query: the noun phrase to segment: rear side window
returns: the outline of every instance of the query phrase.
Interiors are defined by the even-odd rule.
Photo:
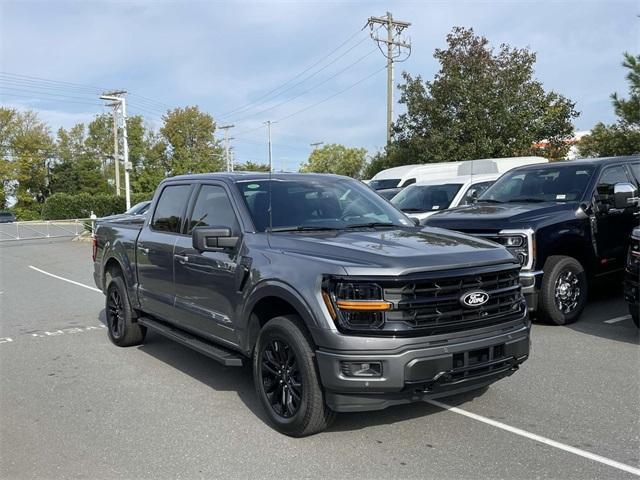
[[[162,192],[155,210],[151,224],[151,228],[158,231],[177,233],[181,232],[182,220],[182,216],[190,195],[191,189],[191,185],[174,185],[165,187]]]
[[[239,229],[238,222],[226,190],[220,186],[204,185],[200,190],[192,212],[189,224],[188,234],[196,227],[202,226],[221,227],[226,227],[237,233]]]

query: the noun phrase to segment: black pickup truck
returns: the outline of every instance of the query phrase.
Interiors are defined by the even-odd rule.
[[[577,320],[586,303],[588,285],[593,278],[623,271],[631,232],[638,223],[638,188],[640,180],[640,156],[576,160],[529,166],[513,169],[502,176],[472,205],[440,212],[426,219],[426,225],[445,228],[493,240],[507,247],[522,264],[520,277],[529,310],[537,310],[542,318],[557,324],[567,324]]]
[[[327,426],[335,412],[371,410],[478,389],[513,373],[528,356],[530,324],[519,282],[519,263],[504,247],[488,241],[449,231],[418,226],[361,182],[341,176],[301,174],[233,174],[186,175],[162,181],[142,222],[100,222],[94,241],[95,284],[106,294],[106,315],[109,338],[119,347],[140,344],[149,328],[199,351],[230,367],[252,362],[256,392],[271,422],[280,431],[296,437],[318,432]]]
[[[640,328],[640,226],[632,231],[627,258],[625,273],[624,291],[625,299],[628,304],[630,314],[636,326]]]

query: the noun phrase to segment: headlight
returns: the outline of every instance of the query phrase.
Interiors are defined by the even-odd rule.
[[[323,284],[322,296],[329,312],[339,328],[350,330],[376,330],[384,325],[385,317],[385,312],[391,309],[392,304],[384,300],[382,288],[378,284],[327,280]]]
[[[506,247],[518,260],[520,264],[523,268],[532,268],[533,259],[532,258],[533,253],[532,251],[532,232],[528,231],[514,231],[502,230],[494,240]]]

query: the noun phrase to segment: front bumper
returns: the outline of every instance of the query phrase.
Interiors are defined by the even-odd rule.
[[[515,372],[520,364],[528,358],[530,345],[530,325],[527,319],[525,324],[484,337],[446,342],[439,342],[435,345],[426,343],[422,346],[413,345],[407,350],[392,354],[377,354],[364,352],[346,353],[337,351],[317,350],[316,356],[321,378],[326,391],[326,402],[332,410],[340,412],[378,410],[394,405],[420,401],[447,396],[481,388]],[[345,376],[342,367],[344,362],[381,362],[383,374],[379,377],[359,377]]]
[[[528,311],[531,312],[537,310],[539,294],[541,288],[543,273],[542,269],[537,271],[520,271],[520,281],[523,295],[526,302]]]

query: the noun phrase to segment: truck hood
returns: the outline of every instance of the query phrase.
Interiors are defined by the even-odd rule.
[[[542,203],[509,203],[503,204],[477,203],[473,205],[456,208],[436,213],[425,220],[426,225],[461,231],[498,231],[504,229],[531,228],[535,229],[550,223],[574,219],[582,213],[577,202],[546,202]]]
[[[515,262],[515,260],[507,250],[492,242],[445,230],[434,228],[415,227],[411,228],[364,230],[353,231],[278,233],[270,236],[270,248],[278,250],[290,257],[305,257],[340,265],[346,269],[348,274],[359,275],[396,275],[420,271],[426,271]]]

